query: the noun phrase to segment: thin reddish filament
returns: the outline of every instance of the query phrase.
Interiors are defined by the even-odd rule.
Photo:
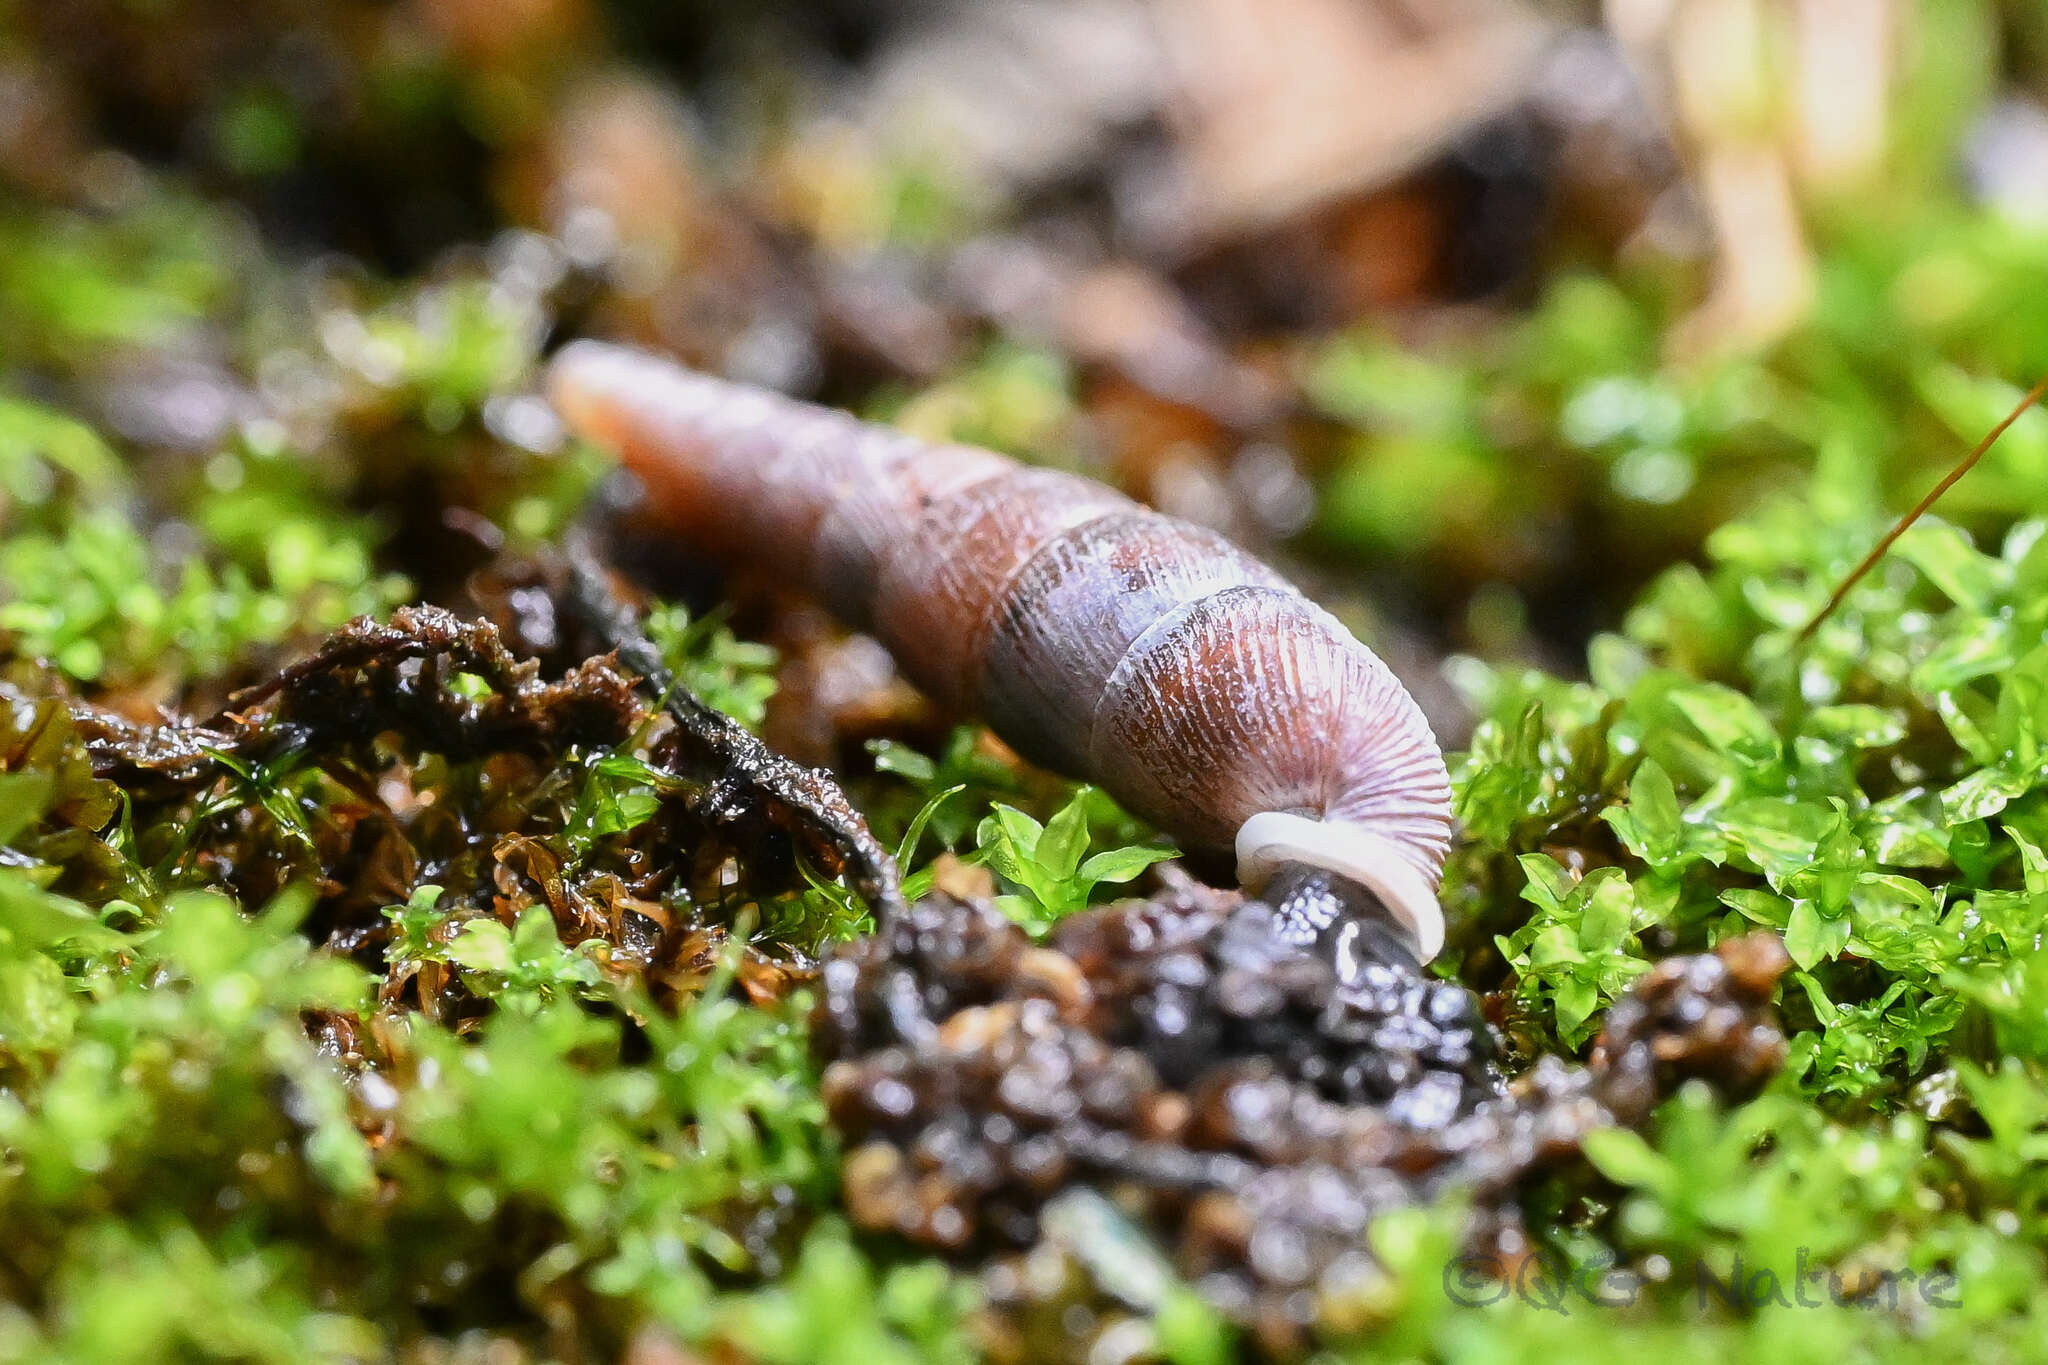
[[[1828,601],[1801,630],[1794,645],[1803,645],[1837,608],[1856,584],[1880,561],[1897,539],[1978,462],[2006,430],[2028,409],[2048,395],[2048,375],[2044,375],[2016,406],[1983,437],[1977,445],[1898,521],[1835,590]]]

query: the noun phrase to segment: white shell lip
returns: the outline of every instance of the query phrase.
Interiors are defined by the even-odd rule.
[[[1377,894],[1414,940],[1421,962],[1431,961],[1442,949],[1446,931],[1440,905],[1424,878],[1393,841],[1356,822],[1325,821],[1292,812],[1262,812],[1249,817],[1239,829],[1235,843],[1240,883],[1250,890],[1260,889],[1283,864],[1292,863],[1321,868],[1358,882]]]

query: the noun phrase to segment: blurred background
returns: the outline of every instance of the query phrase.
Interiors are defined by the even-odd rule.
[[[2048,679],[2048,413],[2026,413],[1915,536],[1805,649],[1791,638],[1888,523],[2048,372],[2048,0],[0,0],[0,845],[0,1360],[194,1358],[719,1361],[946,1359],[967,1277],[841,1227],[913,1227],[838,1150],[803,1022],[811,956],[866,924],[852,897],[798,875],[781,827],[734,825],[725,784],[674,782],[671,737],[467,741],[506,690],[442,647],[268,708],[241,760],[168,717],[212,717],[354,616],[424,601],[491,622],[512,655],[561,680],[590,656],[540,553],[616,486],[534,392],[539,365],[568,337],[604,335],[911,428],[1087,473],[1238,538],[1297,577],[1395,666],[1451,749],[1463,833],[1445,884],[1453,945],[1436,967],[1479,993],[1511,1068],[1577,1055],[1639,981],[1707,1036],[1701,1057],[1763,1057],[1778,1037],[1684,993],[1722,968],[1681,955],[1765,926],[1802,969],[1778,993],[1793,1051],[1772,1094],[1719,1120],[1696,1088],[1660,1129],[1528,1187],[1529,1226],[1675,1290],[1655,1312],[1451,1314],[1442,1293],[1467,1194],[1423,1217],[1428,1164],[1349,1162],[1333,1187],[1276,1102],[1219,1082],[1144,1118],[1200,1146],[1259,1129],[1247,1203],[1192,1204],[1171,1175],[1152,1231],[1241,1311],[1272,1270],[1268,1345],[1321,1322],[1391,1358],[2040,1359],[2043,1218]],[[776,554],[723,583],[595,516],[602,555],[657,599],[648,629],[687,688],[795,759],[826,766],[915,880],[987,897],[998,800],[1062,822],[1059,914],[1104,897],[1071,832],[1128,858],[1150,835],[922,703],[879,650],[776,589]],[[1075,1320],[1087,1286],[1149,1275],[1163,1356],[1206,1365],[1245,1354],[1197,1297],[1175,1294],[1146,1233],[1101,1202],[1018,1271],[975,1278],[1019,1326],[1002,1358],[1153,1359],[1125,1306]],[[1691,1264],[1787,1268],[1793,1249],[1844,1266],[1956,1267],[1967,1312],[1725,1315],[1686,1295]],[[1144,903],[1013,975],[1112,959],[1132,1018],[1203,1019],[1179,972],[1205,952],[1152,927]],[[1506,1254],[1520,1163],[1561,1150],[1548,1127],[1472,1148]],[[1347,1265],[1371,1234],[1384,1269],[1309,1302],[1307,1247]],[[1354,1018],[1278,995],[1310,1062]],[[993,1160],[940,1105],[918,1161]],[[465,723],[416,736],[424,695]]]
[[[1658,568],[1699,554],[1708,531],[1775,492],[1825,480],[1829,508],[1866,516],[1951,462],[2048,362],[2048,9],[2036,0],[854,0],[658,3],[653,0],[18,0],[0,6],[0,388],[77,415],[148,472],[134,497],[172,501],[203,485],[218,493],[183,546],[339,589],[329,614],[376,599],[387,573],[425,592],[452,579],[444,506],[475,506],[515,533],[545,534],[566,498],[495,507],[486,471],[561,439],[527,389],[537,355],[571,333],[628,337],[710,369],[1090,472],[1284,558],[1427,691],[1449,650],[1567,669]],[[2048,420],[2026,419],[1944,511],[1989,531],[2013,508],[2048,506]],[[363,510],[361,535],[316,526],[282,567],[269,547],[307,481]],[[17,527],[40,493],[29,451],[50,439],[17,411],[0,453]],[[1456,734],[1456,702],[1433,694],[1430,709]]]

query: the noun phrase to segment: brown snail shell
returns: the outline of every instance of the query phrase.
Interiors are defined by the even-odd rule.
[[[936,445],[824,408],[692,372],[644,352],[577,341],[552,362],[550,398],[574,431],[615,454],[642,479],[658,511],[692,544],[723,558],[773,557],[850,624],[875,632],[914,682],[948,707],[981,714],[998,734],[1034,763],[1098,783],[1127,808],[1197,851],[1235,851],[1241,880],[1255,890],[1284,863],[1324,868],[1367,886],[1387,904],[1428,958],[1443,942],[1436,896],[1451,825],[1449,782],[1440,749],[1418,707],[1380,659],[1281,577],[1213,532],[1157,513],[1096,482],[961,445]]]

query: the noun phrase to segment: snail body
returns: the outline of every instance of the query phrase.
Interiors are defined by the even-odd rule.
[[[1031,762],[1099,784],[1127,808],[1198,852],[1234,852],[1241,882],[1256,892],[1287,869],[1321,869],[1371,892],[1425,960],[1442,946],[1443,926],[1435,895],[1450,837],[1450,787],[1441,751],[1412,698],[1371,650],[1278,574],[1212,531],[1155,512],[1094,481],[961,445],[935,445],[851,415],[692,372],[642,352],[579,341],[559,354],[549,371],[549,397],[574,431],[618,456],[642,481],[657,512],[694,546],[726,559],[771,557],[850,625],[875,633],[915,683],[948,708],[978,715]]]

